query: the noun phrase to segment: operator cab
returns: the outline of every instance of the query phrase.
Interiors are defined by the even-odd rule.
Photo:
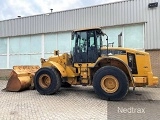
[[[101,55],[102,39],[102,37],[104,34],[101,30],[100,28],[95,28],[91,29],[87,29],[75,31],[72,32],[72,48],[73,54],[72,52],[73,59],[73,63],[92,63],[96,62],[96,61]]]

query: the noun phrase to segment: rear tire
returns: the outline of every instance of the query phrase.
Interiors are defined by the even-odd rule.
[[[61,81],[60,74],[57,69],[48,67],[43,67],[45,68],[41,68],[36,72],[34,80],[34,84],[36,89],[40,94],[49,95],[56,93],[59,89],[61,85]]]
[[[116,67],[110,66],[107,66],[100,68],[95,74],[93,78],[93,86],[96,93],[100,98],[107,100],[121,100],[128,92],[129,87],[129,83],[126,75],[122,70]]]

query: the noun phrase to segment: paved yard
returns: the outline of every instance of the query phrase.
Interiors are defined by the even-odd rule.
[[[94,92],[92,87],[74,86],[70,88],[62,88],[56,95],[52,95],[48,96],[41,95],[35,90],[31,90],[20,92],[10,92],[0,91],[1,100],[0,104],[1,108],[0,113],[0,120],[62,120],[103,120],[112,119],[110,120],[126,119],[130,120],[131,119],[150,119],[155,120],[160,118],[160,88],[137,88],[135,93],[130,89],[129,93],[123,101],[107,101],[99,99]],[[0,89],[5,88],[7,81],[0,80]]]

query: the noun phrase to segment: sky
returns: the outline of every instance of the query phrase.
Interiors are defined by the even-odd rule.
[[[125,1],[123,0],[0,0],[0,9],[1,7],[0,14],[0,21],[17,18],[17,16],[19,16],[23,17],[35,15],[39,14],[43,14],[51,12],[50,8],[51,9],[53,9],[53,12],[61,11],[66,10],[74,9],[79,8],[91,6],[108,3],[120,1]]]

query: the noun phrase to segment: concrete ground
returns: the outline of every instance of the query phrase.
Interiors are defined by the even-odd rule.
[[[12,70],[13,69],[0,69],[0,80],[8,80],[9,77]]]
[[[129,120],[134,119],[139,120],[143,119],[144,120],[148,119],[157,120],[160,118],[160,88],[137,88],[134,93],[131,89],[127,96],[121,101],[107,101],[99,99],[95,93],[92,87],[74,86],[70,88],[62,88],[57,94],[48,96],[41,95],[35,90],[28,90],[21,92],[5,92],[4,90],[0,91],[1,100],[0,103],[1,108],[0,113],[0,120],[108,120],[106,119],[113,120],[123,120],[127,119]],[[8,81],[3,80],[0,80],[0,89],[4,89]]]

